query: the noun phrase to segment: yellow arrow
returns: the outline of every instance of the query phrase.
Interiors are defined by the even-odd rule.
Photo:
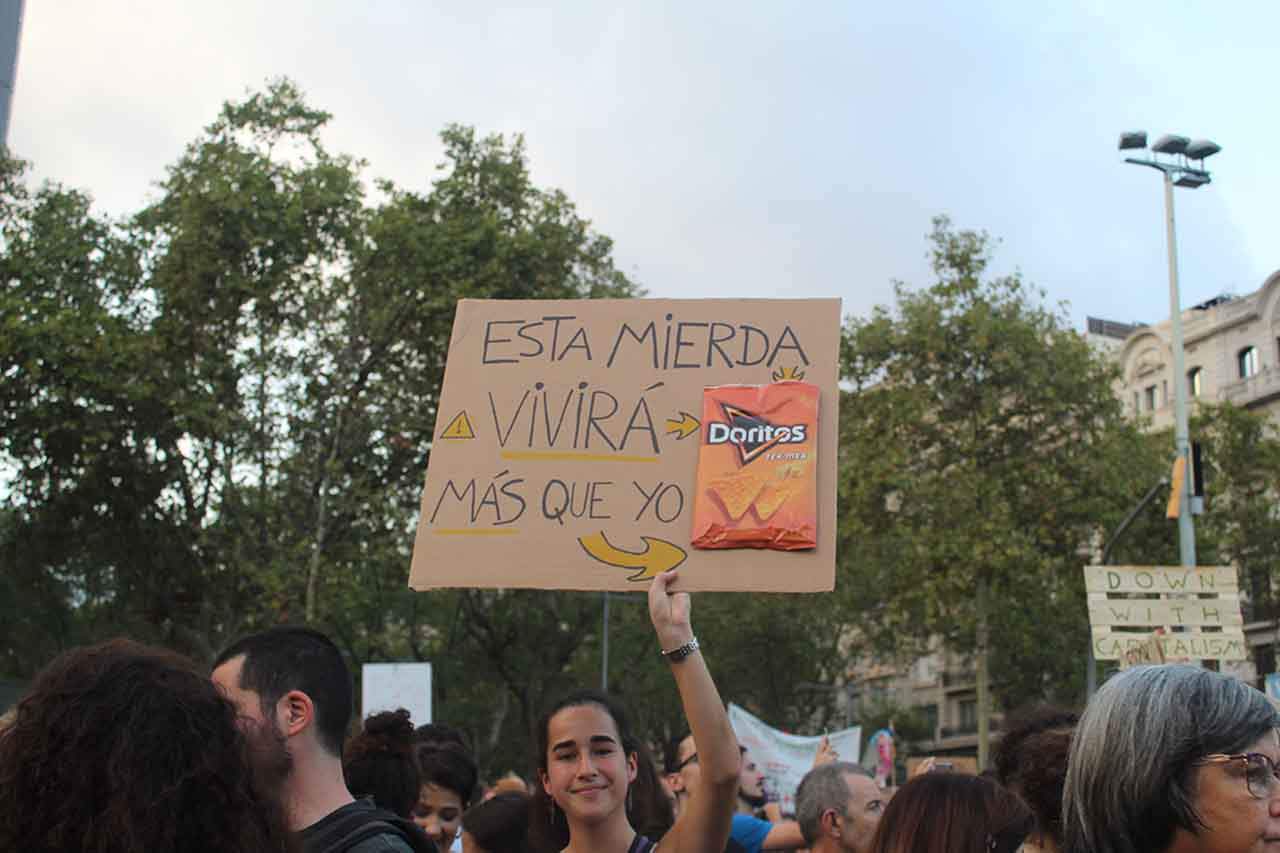
[[[665,571],[676,568],[686,559],[687,554],[683,549],[665,540],[643,536],[644,550],[636,552],[620,549],[609,543],[603,532],[577,538],[579,543],[589,556],[603,563],[627,569],[639,569],[627,580],[636,581],[650,579]]]
[[[679,439],[684,439],[700,428],[700,421],[689,413],[681,411],[681,419],[668,418],[666,421],[667,434],[677,434]]]

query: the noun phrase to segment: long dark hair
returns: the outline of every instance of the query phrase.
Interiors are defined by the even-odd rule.
[[[618,731],[623,752],[636,757],[637,771],[635,780],[628,787],[626,814],[630,825],[640,834],[654,840],[661,838],[675,821],[671,803],[661,787],[660,774],[650,751],[631,729],[625,708],[613,697],[603,691],[586,689],[573,692],[552,705],[538,720],[534,734],[536,778],[530,809],[530,843],[534,851],[559,851],[569,844],[569,829],[564,815],[556,808],[541,781],[548,768],[549,728],[551,720],[558,712],[568,708],[595,705],[609,715]]]
[[[288,850],[292,845],[275,791],[263,791],[249,764],[250,744],[237,726],[236,709],[192,662],[171,652],[122,639],[64,652],[37,676],[28,695],[19,703],[13,724],[0,737],[0,850],[93,850],[97,853],[131,853],[138,850],[245,853]]]
[[[1032,812],[1018,797],[990,779],[980,776],[943,772],[928,772],[908,782],[891,799],[879,823],[871,844],[871,853],[951,853],[955,851],[989,851],[993,853],[1015,853],[1035,824]]]

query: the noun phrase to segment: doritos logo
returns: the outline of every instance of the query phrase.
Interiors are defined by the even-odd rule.
[[[774,425],[763,418],[744,409],[725,403],[720,404],[727,422],[712,421],[708,425],[707,444],[732,444],[738,451],[741,463],[745,466],[776,445],[790,443],[803,443],[806,439],[806,424],[784,425]]]

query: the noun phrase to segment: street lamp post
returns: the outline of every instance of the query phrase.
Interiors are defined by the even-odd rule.
[[[1204,159],[1221,151],[1219,146],[1207,140],[1190,140],[1186,137],[1169,134],[1159,138],[1151,146],[1152,158],[1127,157],[1124,162],[1157,169],[1163,176],[1169,275],[1172,351],[1174,365],[1175,447],[1177,457],[1183,460],[1185,475],[1182,479],[1178,516],[1180,564],[1190,568],[1196,565],[1195,537],[1192,516],[1193,483],[1190,474],[1191,466],[1184,350],[1177,264],[1173,186],[1196,188],[1210,183],[1210,173],[1203,168]],[[1121,134],[1119,145],[1120,150],[1147,149],[1146,132],[1131,132]]]

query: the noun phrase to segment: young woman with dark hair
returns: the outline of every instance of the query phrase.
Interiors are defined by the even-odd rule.
[[[40,672],[0,740],[0,850],[81,851],[128,853],[145,850],[191,853],[278,853],[291,848],[283,811],[272,792],[276,781],[250,769],[250,744],[238,726],[236,709],[192,662],[168,651],[121,639],[65,652]]]
[[[473,758],[463,747],[451,742],[428,742],[419,744],[416,753],[420,784],[417,802],[412,811],[412,818],[426,833],[441,851],[448,851],[457,837],[462,815],[470,804],[478,782],[478,768]]]
[[[608,695],[586,690],[560,700],[540,721],[536,732],[538,781],[531,809],[531,831],[536,849],[574,853],[642,853],[656,846],[644,833],[661,829],[670,819],[670,807],[651,756],[630,730],[624,709]],[[649,611],[661,651],[671,667],[688,721],[699,748],[699,787],[680,816],[660,840],[662,853],[723,853],[728,837],[738,783],[739,749],[722,702],[701,655],[690,624],[690,595],[670,590],[678,575],[673,570],[654,579],[649,590]]]
[[[895,792],[881,818],[871,844],[871,853],[953,853],[960,850],[978,853],[1016,853],[1034,825],[1033,813],[1018,797],[987,777],[933,770],[917,776]]]

